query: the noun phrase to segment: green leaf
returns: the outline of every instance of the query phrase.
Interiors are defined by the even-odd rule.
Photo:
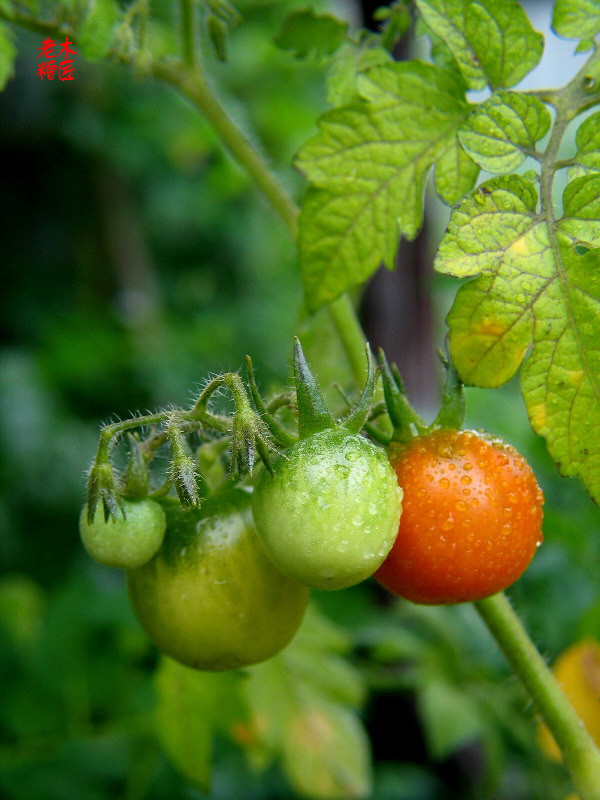
[[[592,174],[574,180],[566,186],[563,196],[564,217],[559,221],[559,229],[576,243],[584,243],[592,248],[600,248],[600,174]]]
[[[400,233],[411,239],[416,235],[422,223],[424,189],[427,175],[435,160],[447,150],[467,112],[463,86],[453,73],[418,61],[410,61],[378,67],[359,79],[360,94],[369,102],[357,103],[329,111],[320,120],[320,133],[303,146],[295,162],[315,186],[305,195],[300,220],[299,247],[302,275],[307,303],[312,310],[368,278],[382,262],[393,269]]]
[[[391,63],[393,59],[389,52],[384,48],[379,46],[364,46],[358,45],[353,42],[346,42],[337,52],[331,62],[326,81],[327,85],[327,100],[330,105],[335,106],[350,104],[359,98],[358,89],[358,77],[363,73],[376,66]]]
[[[451,70],[460,75],[461,73],[458,64],[451,51],[445,43],[426,23],[422,16],[417,16],[414,27],[414,35],[419,36],[426,35],[430,40],[430,55],[431,61],[438,66]]]
[[[202,672],[184,666],[175,661],[163,656],[155,678],[155,685],[158,699],[156,713],[157,732],[167,754],[174,765],[192,783],[207,793],[210,788],[212,746],[215,730],[228,731],[233,719],[242,717],[241,706],[237,705],[239,675],[235,672],[220,673]]]
[[[591,181],[600,180],[600,175],[577,180],[568,186],[565,195],[565,217],[560,221],[558,234],[551,234],[545,216],[536,212],[537,194],[535,187],[519,175],[497,178],[480,186],[454,210],[435,263],[437,271],[462,277],[481,275],[460,288],[448,317],[451,354],[456,367],[465,383],[486,387],[500,386],[515,374],[529,349],[531,353],[522,371],[522,388],[532,427],[546,438],[549,451],[564,475],[580,475],[594,499],[600,500],[600,438],[594,435],[592,424],[600,415],[600,261],[597,249],[578,256],[566,232],[581,241],[583,231],[593,242],[599,231],[585,216],[593,216],[596,202]]]
[[[572,179],[590,172],[600,172],[600,112],[596,112],[583,121],[577,131],[576,137],[577,151],[574,158],[578,165],[569,169],[569,178]]]
[[[600,0],[556,0],[552,21],[552,27],[558,35],[566,38],[581,39],[593,38],[600,29]]]
[[[454,139],[447,150],[438,160],[435,167],[435,187],[442,200],[449,205],[454,205],[474,186],[480,171],[478,166],[463,150],[458,140]]]
[[[489,172],[504,173],[515,170],[535,148],[535,144],[548,132],[551,122],[550,114],[543,103],[535,96],[505,91],[501,91],[494,94],[486,101],[476,107],[463,124],[458,134],[461,144],[470,157],[481,167]]]
[[[121,18],[121,14],[117,3],[113,0],[91,0],[87,14],[78,32],[78,41],[82,56],[91,61],[98,61],[106,54],[112,43],[117,25]]]
[[[4,89],[9,79],[14,76],[14,62],[16,57],[17,51],[13,43],[12,33],[7,26],[0,24],[0,91]]]
[[[247,671],[248,676],[242,686],[250,712],[250,745],[256,759],[264,763],[273,758],[279,758],[295,791],[308,798],[339,799],[362,797],[370,793],[371,777],[369,742],[360,720],[352,709],[364,701],[364,690],[359,673],[337,654],[349,645],[346,636],[309,606],[306,618],[293,642],[276,657]]]
[[[315,52],[319,55],[330,55],[343,43],[346,38],[348,23],[329,15],[316,15],[310,7],[290,12],[283,21],[280,29],[274,38],[274,42],[280,49],[292,52],[298,58],[305,58],[310,52]]]
[[[423,723],[428,749],[434,759],[442,760],[462,746],[482,736],[485,727],[477,705],[461,690],[449,683],[439,679],[426,681],[418,693],[418,707]]]
[[[525,12],[515,0],[416,0],[416,4],[427,24],[446,44],[454,56],[469,88],[480,89],[488,84],[494,89],[511,87],[517,83],[537,65],[541,58],[543,47],[543,36],[533,30]]]

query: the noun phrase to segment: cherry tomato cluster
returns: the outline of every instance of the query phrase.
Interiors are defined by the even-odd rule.
[[[207,670],[231,669],[259,662],[276,654],[292,639],[304,616],[310,589],[333,590],[349,587],[372,575],[392,593],[421,604],[446,604],[478,600],[501,591],[521,576],[542,540],[541,526],[543,497],[532,470],[514,448],[487,435],[453,428],[449,423],[460,419],[462,389],[450,367],[445,402],[435,422],[428,428],[408,406],[397,370],[390,370],[383,356],[381,365],[388,413],[395,432],[386,441],[372,411],[375,371],[368,349],[368,380],[361,398],[341,421],[332,419],[297,342],[295,352],[297,435],[284,428],[259,397],[250,365],[249,384],[259,415],[251,410],[236,380],[220,382],[232,388],[237,411],[227,430],[231,441],[233,471],[251,467],[255,449],[264,463],[255,467],[252,480],[226,480],[215,492],[200,478],[182,440],[182,432],[201,424],[217,427],[219,418],[208,413],[208,397],[201,397],[191,413],[169,416],[166,432],[133,449],[129,472],[133,497],[116,496],[106,436],[90,474],[88,504],[81,514],[80,527],[84,547],[100,563],[126,569],[129,598],[140,622],[161,651],[191,667]],[[167,486],[148,497],[145,461],[165,441],[172,445],[173,457]],[[209,496],[199,504],[199,487]],[[170,482],[179,498],[168,491]]]

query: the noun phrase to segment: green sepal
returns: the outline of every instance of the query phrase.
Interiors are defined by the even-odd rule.
[[[351,433],[359,433],[367,419],[370,413],[375,391],[377,379],[374,360],[369,344],[367,343],[365,347],[367,362],[367,377],[364,389],[358,402],[345,418],[342,421],[341,425]]]
[[[269,454],[269,449],[275,450],[269,439],[267,431],[260,418],[250,407],[247,400],[245,405],[234,413],[232,424],[231,441],[231,449],[232,455],[231,470],[233,475],[241,478],[246,474],[252,472],[257,452],[269,472],[273,475],[273,469]]]
[[[423,433],[427,427],[424,422],[411,406],[406,395],[402,379],[395,364],[390,368],[383,350],[379,349],[380,367],[384,391],[384,395],[389,416],[394,427],[391,439],[392,441],[405,443],[411,441],[414,437]]]
[[[446,371],[446,380],[442,404],[436,418],[428,430],[449,429],[460,430],[464,425],[466,414],[466,406],[464,386],[453,364],[449,354],[445,354],[440,350],[438,354]]]
[[[128,437],[130,449],[128,461],[123,481],[123,495],[129,498],[137,499],[146,497],[148,493],[149,481],[149,473],[146,458],[140,440],[134,435],[129,432]]]
[[[167,433],[173,456],[170,467],[170,475],[176,490],[182,509],[200,508],[201,500],[198,484],[198,474],[195,462],[187,453],[184,446],[183,436],[178,426],[180,420],[172,420],[168,426]]]
[[[124,519],[126,515],[118,489],[118,482],[112,466],[108,460],[99,463],[94,462],[88,476],[87,489],[87,519],[89,524],[93,523],[95,511],[98,503],[102,499],[105,523],[111,518],[116,519],[118,510],[120,509]]]
[[[283,446],[289,446],[293,444],[297,441],[297,437],[292,434],[283,427],[268,410],[258,390],[254,376],[252,361],[250,356],[246,356],[248,382],[253,400],[256,407],[275,442]]]
[[[335,422],[326,405],[317,383],[306,361],[299,339],[295,336],[294,351],[294,372],[299,420],[299,435],[300,439],[306,438],[323,430],[335,427]]]

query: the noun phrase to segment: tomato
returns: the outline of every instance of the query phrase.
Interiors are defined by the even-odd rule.
[[[286,459],[281,458],[274,465],[274,477],[264,470],[259,475],[253,495],[253,514],[257,529],[271,559],[282,571],[309,586],[320,589],[341,589],[357,583],[370,576],[384,560],[394,542],[400,517],[402,494],[384,450],[362,436],[342,429],[327,429],[296,442],[286,452]]]
[[[105,523],[102,503],[97,506],[92,523],[87,522],[87,505],[82,508],[79,523],[80,533],[84,545],[89,554],[98,562],[105,565],[125,569],[138,567],[149,561],[159,549],[163,540],[166,524],[165,514],[159,504],[149,499],[135,501],[121,500],[126,514],[125,519],[119,514],[116,520],[111,518]]]
[[[388,557],[375,576],[381,584],[395,594],[421,604],[448,604],[481,599],[503,590],[519,578],[529,564],[543,538],[541,529],[543,496],[531,468],[513,447],[471,431],[442,430],[419,438],[389,456],[404,492],[404,506],[397,539]]]
[[[308,601],[309,589],[275,569],[265,553],[252,523],[250,494],[240,489],[232,489],[209,496],[200,509],[182,511],[177,501],[166,503],[167,527],[163,546],[151,562],[127,573],[128,595],[138,619],[156,645],[165,653],[183,664],[202,670],[222,670],[246,666],[266,659],[276,654],[290,641],[302,621]]]

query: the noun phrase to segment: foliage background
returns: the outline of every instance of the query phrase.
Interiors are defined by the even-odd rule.
[[[203,797],[170,764],[157,740],[154,721],[156,652],[138,626],[128,606],[122,575],[93,564],[80,547],[76,520],[85,495],[83,475],[93,455],[99,421],[174,402],[185,403],[204,375],[238,368],[249,351],[264,385],[283,380],[288,372],[289,342],[298,325],[301,294],[293,247],[281,225],[196,112],[166,87],[135,80],[118,65],[76,63],[73,83],[39,82],[34,69],[41,36],[19,32],[16,72],[0,101],[0,152],[4,167],[0,210],[3,263],[0,323],[0,632],[0,793],[12,800]],[[532,711],[470,607],[423,609],[391,601],[371,582],[343,593],[315,594],[319,608],[346,633],[349,655],[369,692],[363,716],[371,740],[375,769],[373,799],[562,798],[569,789],[563,772],[538,753]],[[576,481],[559,478],[541,440],[532,435],[515,381],[498,391],[468,390],[469,421],[507,437],[531,461],[545,493],[545,542],[527,573],[510,592],[536,643],[551,658],[572,642],[600,630],[599,514]],[[229,64],[208,60],[225,104],[238,123],[260,141],[285,184],[298,196],[303,184],[289,167],[292,155],[315,130],[315,118],[326,106],[322,61],[315,56],[300,62],[273,47],[272,38],[293,2],[238,2],[245,21],[232,35]],[[375,345],[389,346],[406,365],[409,393],[425,412],[434,406],[438,378],[432,352],[440,343],[456,283],[430,273],[430,260],[446,220],[438,219],[405,259],[416,259],[424,311],[417,337],[401,326],[403,278],[378,277],[374,283],[395,280],[396,301],[381,309],[383,290],[371,287],[363,306],[363,322]],[[212,798],[294,797],[278,762],[260,771],[239,745],[216,738]],[[409,368],[425,352],[428,378]],[[152,10],[168,19],[171,4],[162,0]],[[352,6],[352,22],[360,22],[360,8]]]

